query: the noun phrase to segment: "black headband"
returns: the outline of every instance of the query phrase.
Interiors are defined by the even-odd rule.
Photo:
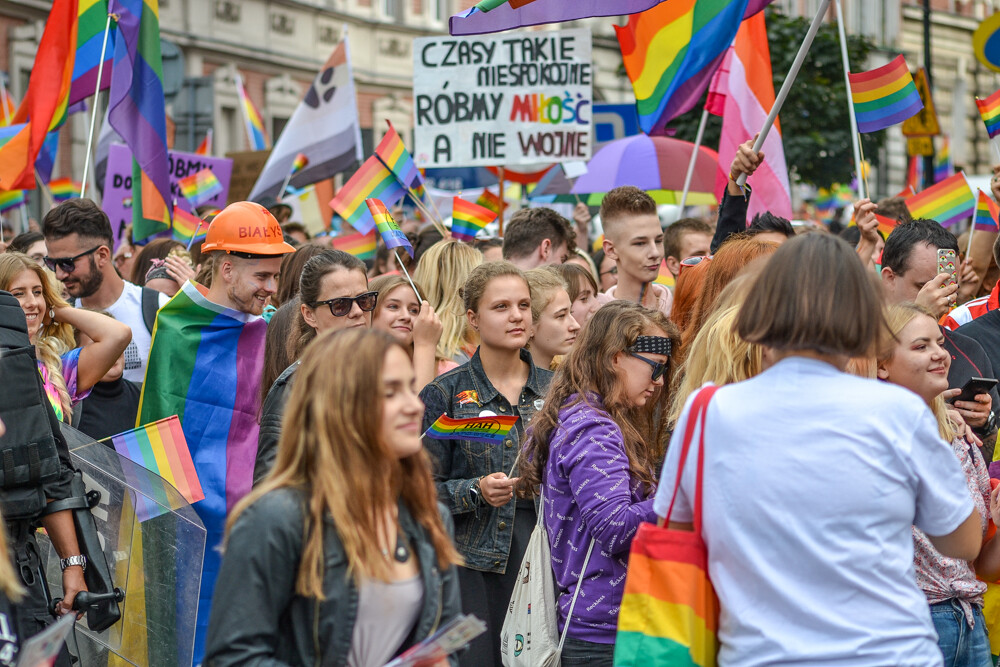
[[[641,335],[629,349],[631,352],[657,354],[670,357],[672,348],[672,341],[665,337]]]

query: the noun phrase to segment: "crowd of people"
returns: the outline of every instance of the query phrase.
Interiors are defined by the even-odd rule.
[[[403,267],[388,253],[370,264],[328,245],[255,202],[233,203],[211,221],[205,242],[189,249],[166,239],[118,250],[107,216],[90,200],[70,200],[47,212],[39,232],[17,236],[0,257],[0,287],[20,301],[49,402],[58,419],[97,440],[178,413],[206,498],[194,505],[208,532],[194,655],[206,665],[333,665],[380,667],[463,612],[476,615],[487,630],[440,665],[501,666],[501,629],[532,531],[541,524],[550,546],[563,665],[612,666],[632,539],[645,521],[687,531],[700,510],[710,577],[719,599],[719,665],[993,665],[982,594],[1000,575],[1000,494],[989,481],[997,429],[997,388],[962,392],[972,378],[993,378],[1000,363],[1000,287],[967,256],[955,280],[938,266],[938,250],[962,251],[956,235],[932,220],[912,219],[899,200],[859,201],[845,239],[765,213],[746,221],[749,192],[735,184],[764,158],[747,141],[735,156],[717,220],[686,218],[663,226],[652,197],[634,186],[614,188],[599,207],[604,241],[591,255],[590,210],[578,205],[572,221],[547,208],[521,209],[508,218],[502,238],[463,243],[428,229],[409,229],[415,250]],[[458,420],[504,416],[518,418],[502,442],[435,438],[427,432],[442,415]],[[680,455],[684,435],[700,428],[704,486],[697,492],[697,457]],[[64,574],[65,613],[84,584],[71,565]],[[900,221],[886,239],[879,233],[876,212]],[[664,260],[676,286],[655,282]],[[700,396],[708,405],[698,424],[689,424]]]

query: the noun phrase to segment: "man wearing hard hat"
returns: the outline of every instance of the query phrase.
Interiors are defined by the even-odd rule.
[[[209,610],[219,563],[219,552],[227,513],[251,488],[259,427],[257,420],[263,367],[266,324],[261,314],[269,297],[275,294],[282,256],[295,250],[284,241],[280,224],[262,205],[241,201],[227,206],[210,224],[202,250],[213,262],[212,284],[209,288],[190,281],[157,313],[137,423],[142,425],[178,414],[205,499],[192,503],[207,531],[195,644],[195,665],[201,660]]]

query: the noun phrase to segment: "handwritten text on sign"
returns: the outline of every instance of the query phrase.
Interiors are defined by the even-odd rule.
[[[521,32],[471,37],[431,37],[414,39],[414,70],[415,162],[422,167],[513,165],[584,160],[591,156],[591,120],[592,86],[591,37],[589,30],[575,29],[550,32]]]

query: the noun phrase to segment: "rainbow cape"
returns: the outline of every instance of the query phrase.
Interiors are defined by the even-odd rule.
[[[974,221],[974,225],[976,230],[994,233],[1000,233],[1000,209],[990,196],[979,189],[978,193],[976,211]]]
[[[962,171],[907,199],[906,204],[913,218],[927,218],[935,220],[943,226],[948,227],[972,215],[976,206],[976,199]]]
[[[331,239],[331,244],[333,248],[338,249],[353,255],[362,260],[374,260],[376,253],[376,242],[375,229],[373,229],[367,234],[357,233],[345,236],[335,237]]]
[[[469,202],[459,197],[454,197],[453,204],[451,233],[453,237],[461,241],[472,242],[478,232],[497,217],[497,213],[487,208]]]
[[[405,195],[405,191],[394,175],[374,154],[367,159],[364,163],[336,194],[329,204],[336,212],[359,233],[369,233],[377,224],[364,200],[371,198],[377,198],[391,207]]]
[[[987,130],[988,134],[991,139],[1000,134],[1000,89],[983,100],[976,98],[976,102],[979,112]]]
[[[403,247],[412,257],[414,253],[409,240],[396,223],[382,201],[374,198],[368,198],[366,203],[376,223],[377,228],[382,239],[388,249]]]
[[[262,378],[266,323],[262,318],[234,311],[209,301],[206,288],[188,281],[157,314],[140,402],[137,426],[178,415],[205,498],[192,505],[206,527],[207,539],[201,588],[195,656],[195,664],[200,660],[220,557],[218,550],[223,536],[225,518],[235,504],[251,490],[258,435],[259,386]]]
[[[178,185],[182,194],[194,208],[204,205],[223,191],[223,187],[210,168],[205,168],[178,181]]]
[[[904,58],[900,54],[888,64],[870,71],[849,75],[853,105],[859,132],[864,133],[875,132],[910,118],[922,109],[923,105]]]
[[[425,435],[437,439],[472,440],[493,443],[503,442],[513,428],[519,417],[514,416],[496,416],[465,419],[455,419],[443,414],[428,428]]]

